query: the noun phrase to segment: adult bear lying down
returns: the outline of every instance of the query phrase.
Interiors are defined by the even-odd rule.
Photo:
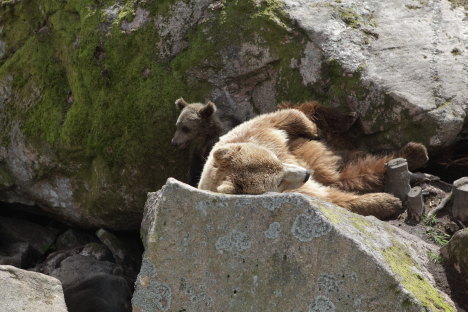
[[[211,151],[203,169],[198,188],[228,194],[261,194],[267,192],[297,192],[328,201],[362,215],[372,215],[382,219],[393,217],[402,211],[402,202],[392,195],[385,193],[375,193],[359,194],[355,192],[372,191],[382,186],[386,161],[398,157],[408,158],[409,166],[416,169],[427,161],[427,150],[422,144],[409,143],[399,151],[388,155],[378,156],[356,153],[356,158],[350,157],[345,164],[342,157],[332,150],[323,142],[313,139],[318,137],[317,126],[300,111],[292,109],[287,109],[258,116],[236,127],[220,138]]]

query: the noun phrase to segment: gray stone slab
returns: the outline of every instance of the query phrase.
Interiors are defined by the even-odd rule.
[[[447,296],[435,288],[433,278],[424,266],[433,247],[421,240],[375,218],[356,215],[334,205],[297,194],[282,194],[274,193],[256,196],[234,196],[201,191],[170,178],[159,193],[149,193],[146,209],[145,224],[142,228],[146,249],[132,302],[134,311],[381,311],[455,311],[453,304]]]
[[[0,265],[0,311],[5,312],[22,312],[26,311],[43,312],[67,312],[61,282],[55,278],[39,273],[22,270],[8,265]]]

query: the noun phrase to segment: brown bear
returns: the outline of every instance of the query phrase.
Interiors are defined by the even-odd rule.
[[[176,108],[181,111],[176,123],[176,131],[170,143],[180,149],[184,149],[193,143],[193,149],[191,155],[190,166],[187,180],[190,185],[196,186],[199,180],[202,169],[206,159],[213,145],[218,141],[219,137],[241,122],[233,118],[227,118],[227,116],[220,116],[216,106],[213,102],[209,101],[205,104],[197,103],[187,103],[182,97],[175,101]],[[351,147],[345,133],[355,122],[358,114],[354,113],[345,114],[336,109],[321,106],[318,102],[311,101],[296,105],[286,102],[282,103],[279,107],[280,109],[295,108],[305,113],[310,119],[316,123],[319,129],[318,134],[327,140],[327,143],[336,148]]]
[[[187,103],[183,98],[179,98],[175,102],[176,107],[181,111],[176,123],[176,131],[170,143],[180,149],[184,149],[188,147],[194,142],[192,151],[188,176],[188,183],[193,186],[196,186],[199,180],[202,169],[206,159],[214,144],[218,141],[219,137],[235,126],[240,123],[234,120],[221,120],[217,110],[216,106],[213,102],[209,101],[205,104],[199,103]]]
[[[280,109],[287,109],[291,108],[296,109],[302,112],[312,121],[316,124],[319,130],[319,135],[326,140],[327,144],[333,148],[338,149],[351,149],[355,147],[352,145],[353,138],[350,132],[355,128],[356,123],[359,118],[359,114],[355,112],[344,113],[340,110],[336,108],[328,107],[322,105],[316,101],[307,101],[300,104],[294,104],[290,102],[283,102],[277,107]]]
[[[373,215],[382,219],[394,216],[400,212],[402,205],[399,199],[387,193],[358,194],[343,189],[367,190],[375,188],[377,184],[382,183],[385,162],[396,155],[360,157],[358,161],[350,161],[340,169],[341,158],[323,143],[314,139],[318,134],[317,126],[300,111],[293,109],[287,109],[258,116],[238,126],[220,138],[213,148],[204,166],[198,187],[201,189],[230,194],[259,194],[271,191],[282,192],[297,192],[329,201],[357,213],[364,215]],[[425,152],[424,146],[412,142],[400,152],[417,155]]]

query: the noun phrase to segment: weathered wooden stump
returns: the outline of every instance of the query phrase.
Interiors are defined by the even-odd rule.
[[[407,207],[408,217],[412,220],[419,223],[421,220],[422,216],[424,213],[424,205],[421,187],[417,186],[412,188],[411,189],[407,195]]]
[[[410,173],[408,170],[408,164],[406,159],[400,158],[390,160],[386,165],[385,184],[385,192],[392,194],[401,200],[402,202],[406,200],[407,195],[411,188],[410,185]]]
[[[452,197],[453,201],[452,210],[452,216],[462,222],[468,222],[468,177],[464,177],[457,180],[453,182]]]

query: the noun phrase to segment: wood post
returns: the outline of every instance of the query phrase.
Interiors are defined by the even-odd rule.
[[[411,188],[409,183],[410,179],[410,173],[408,170],[408,164],[406,159],[400,158],[390,160],[386,165],[385,184],[385,192],[392,194],[398,198],[403,202],[407,199],[407,195]]]
[[[453,182],[452,197],[453,201],[452,210],[452,216],[460,221],[464,223],[468,221],[468,177],[464,177],[457,180]]]
[[[412,188],[411,189],[407,195],[407,207],[408,217],[416,222],[420,222],[423,214],[424,212],[424,205],[421,187],[417,186]]]

